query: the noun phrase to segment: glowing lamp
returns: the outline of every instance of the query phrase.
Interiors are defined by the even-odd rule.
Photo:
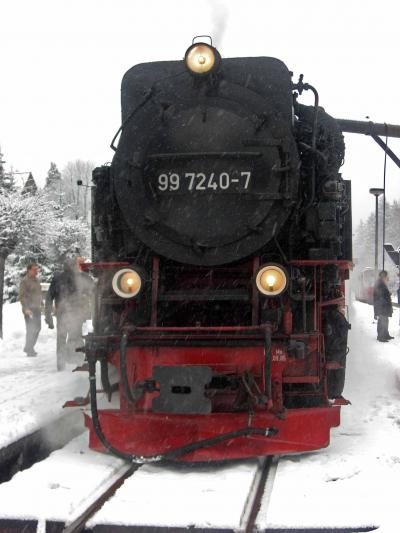
[[[288,282],[288,278],[286,272],[281,266],[273,264],[269,264],[262,267],[258,272],[256,278],[256,285],[259,291],[263,294],[269,296],[276,296],[284,292],[287,287]]]
[[[209,73],[217,67],[219,63],[220,57],[216,49],[208,44],[202,43],[194,43],[187,51],[185,55],[185,62],[186,66],[191,73],[195,75],[205,75]]]
[[[141,289],[142,285],[142,280],[139,274],[134,270],[130,268],[124,268],[115,273],[113,277],[112,283],[112,287],[115,293],[119,296],[123,298],[131,298],[137,296]]]

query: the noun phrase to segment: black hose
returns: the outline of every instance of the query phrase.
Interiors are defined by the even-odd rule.
[[[144,94],[143,99],[139,103],[129,114],[118,129],[113,138],[110,144],[111,149],[116,152],[118,147],[114,145],[118,136],[133,117],[147,102],[154,94],[154,90],[157,85],[162,83],[166,81],[171,78],[175,78],[181,76],[185,74],[185,72],[180,72],[180,73],[165,77],[159,80],[150,87]]]
[[[314,111],[313,124],[312,139],[311,146],[314,152],[316,151],[316,142],[317,130],[318,116],[319,96],[317,90],[312,86],[307,83],[303,86],[305,90],[310,90],[313,92],[314,96]]]
[[[118,391],[119,389],[119,383],[117,382],[112,383],[112,385],[108,380],[108,385],[106,389],[104,386],[105,381],[103,380],[103,376],[102,374],[101,380],[104,392],[106,392],[109,403],[110,402],[112,398],[113,393]],[[107,370],[107,378],[105,379],[108,379],[108,368]],[[109,366],[106,362],[107,367]]]
[[[304,334],[307,330],[307,314],[306,293],[306,284],[305,286],[306,281],[304,277],[301,284],[302,312],[302,326]]]
[[[110,401],[112,393],[112,387],[109,380],[108,368],[108,364],[106,360],[101,358],[100,362],[101,374],[101,381],[104,392],[107,394],[109,401]]]
[[[127,375],[126,360],[126,350],[128,339],[128,333],[124,332],[121,338],[120,347],[119,354],[120,352],[119,362],[120,360],[120,368],[121,378],[125,394],[130,404],[135,404],[136,400],[133,395],[130,387]]]
[[[114,455],[124,460],[135,463],[141,464],[159,462],[165,460],[171,460],[202,448],[209,447],[224,441],[245,436],[256,435],[271,437],[278,433],[278,429],[274,428],[258,428],[246,427],[234,432],[222,434],[216,437],[195,442],[186,445],[169,451],[163,454],[150,456],[137,456],[120,451],[111,445],[103,433],[98,416],[96,390],[96,363],[94,359],[89,359],[89,366],[90,398],[93,427],[98,438],[104,448]]]
[[[316,150],[317,138],[318,115],[319,107],[319,96],[317,90],[311,85],[307,83],[305,84],[302,83],[302,75],[298,86],[300,94],[301,94],[303,90],[311,90],[314,95],[314,105],[313,124],[312,128],[311,149],[311,153],[313,158],[311,174],[310,197],[305,207],[301,210],[301,215],[312,205],[315,199],[316,189],[316,158],[317,148]]]
[[[271,383],[271,359],[272,352],[271,331],[268,327],[265,331],[265,367],[264,371],[265,381],[265,395],[270,402],[272,400]]]
[[[110,144],[110,148],[114,151],[117,151],[117,146],[114,144],[118,136],[122,131],[123,129],[133,117],[139,109],[140,109],[145,105],[152,95],[153,93],[153,89],[152,87],[147,91],[146,92],[142,100],[131,112],[123,122],[115,134]]]
[[[274,240],[279,252],[280,252],[282,258],[286,265],[287,263],[288,265],[288,260],[286,255],[279,243],[276,236],[277,223],[276,221],[273,227],[273,232],[272,237],[273,235]]]

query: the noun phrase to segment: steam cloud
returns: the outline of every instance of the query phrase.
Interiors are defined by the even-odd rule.
[[[213,44],[218,47],[221,47],[226,29],[229,16],[229,10],[226,4],[223,0],[209,0],[209,4],[211,13],[212,27],[211,36],[213,39]]]

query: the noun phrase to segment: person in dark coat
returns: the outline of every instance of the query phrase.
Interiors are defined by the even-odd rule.
[[[26,338],[24,350],[28,357],[33,357],[37,355],[37,353],[34,349],[41,327],[41,313],[42,293],[40,283],[37,278],[38,272],[38,265],[33,263],[28,265],[26,274],[20,283],[19,296],[26,325]]]
[[[50,284],[46,299],[45,310],[45,320],[51,330],[54,328],[52,313],[53,309],[53,301],[55,306],[55,313],[57,320],[57,370],[64,370],[66,362],[74,362],[75,349],[82,344],[82,326],[86,319],[90,318],[90,299],[94,284],[90,276],[80,270],[80,265],[82,262],[82,257],[78,257],[74,260],[70,259],[65,262],[63,272],[56,272],[53,277]]]
[[[397,289],[397,303],[399,303],[400,305],[400,273],[398,273],[399,283],[399,285]],[[399,325],[400,323],[400,315],[399,317]]]
[[[390,336],[388,329],[389,316],[390,318],[392,316],[393,310],[390,291],[387,286],[388,280],[389,280],[387,271],[383,270],[379,273],[379,276],[375,284],[373,296],[374,300],[374,316],[378,318],[377,327],[377,340],[381,342],[387,342],[395,337]]]

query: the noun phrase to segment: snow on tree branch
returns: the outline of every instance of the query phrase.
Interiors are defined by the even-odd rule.
[[[21,195],[20,191],[10,191],[2,190],[0,196],[0,255],[6,257],[18,247],[39,244],[43,239],[44,235],[53,231],[52,227],[55,220],[56,214],[51,204],[50,206],[48,200],[43,194],[29,195]]]

